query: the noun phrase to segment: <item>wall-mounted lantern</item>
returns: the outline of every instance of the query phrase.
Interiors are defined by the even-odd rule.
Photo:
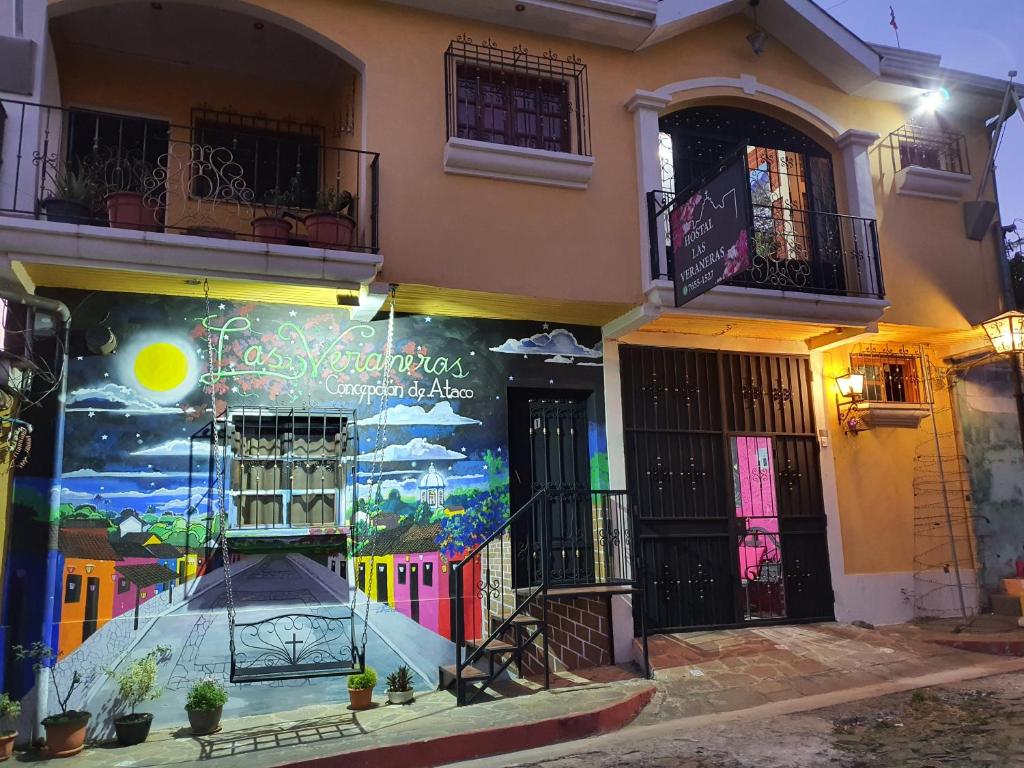
[[[857,413],[859,403],[863,398],[865,383],[865,374],[851,370],[835,378],[837,387],[836,406],[838,420],[846,434],[855,434],[866,428]]]
[[[1024,445],[1024,373],[1021,368],[1024,364],[1024,312],[1011,310],[983,323],[982,325],[996,354],[1005,355],[1009,358],[1013,372],[1014,395],[1017,402],[1017,410],[1021,440]]]

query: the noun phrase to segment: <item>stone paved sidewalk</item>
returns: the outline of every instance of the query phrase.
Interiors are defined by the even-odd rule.
[[[742,709],[817,694],[823,694],[990,662],[993,657],[929,643],[919,630],[906,626],[873,630],[838,624],[818,624],[665,635],[651,638],[650,645],[658,692],[636,722],[642,725],[669,719]]]

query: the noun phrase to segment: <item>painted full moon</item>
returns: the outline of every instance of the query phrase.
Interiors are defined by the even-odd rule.
[[[157,342],[144,347],[136,355],[133,366],[133,371],[138,382],[144,388],[154,392],[165,393],[180,387],[188,377],[189,369],[189,362],[185,354],[178,346],[165,342]]]

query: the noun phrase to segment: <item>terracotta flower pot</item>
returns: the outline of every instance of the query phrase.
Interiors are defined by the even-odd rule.
[[[150,713],[137,713],[115,719],[114,724],[118,742],[123,746],[131,746],[145,742],[149,734],[154,716]]]
[[[153,211],[144,205],[142,194],[137,192],[116,192],[108,195],[105,199],[109,223],[112,228],[143,230],[152,230],[154,226]]]
[[[47,750],[50,757],[69,757],[80,753],[84,746],[87,725],[91,717],[91,713],[70,710],[63,714],[53,715],[43,719],[42,723],[46,731]]]
[[[292,227],[289,221],[276,217],[264,216],[256,218],[252,222],[254,239],[259,242],[271,244],[287,244]]]
[[[9,759],[13,753],[14,743],[18,733],[15,731],[0,735],[0,762]]]
[[[348,688],[350,700],[351,709],[356,710],[365,710],[370,708],[372,704],[372,696],[373,688],[361,689],[354,689]]]
[[[188,717],[193,735],[198,736],[211,734],[219,729],[223,708],[222,706],[212,710],[187,710]]]
[[[355,222],[351,217],[342,214],[322,213],[316,213],[306,216],[303,220],[307,230],[310,245],[314,247],[338,249],[344,249],[352,245]]]

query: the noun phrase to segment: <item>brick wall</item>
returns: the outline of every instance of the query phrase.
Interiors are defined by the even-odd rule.
[[[548,637],[552,671],[563,671],[612,664],[612,641],[608,601],[604,598],[573,597],[548,601]],[[544,669],[541,639],[524,655],[523,675],[542,674]],[[539,619],[543,613],[540,604],[532,606],[529,613]]]

